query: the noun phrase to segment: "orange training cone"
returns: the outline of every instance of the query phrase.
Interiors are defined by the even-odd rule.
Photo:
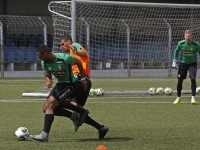
[[[107,149],[104,145],[100,145],[95,149],[98,150],[107,150]]]

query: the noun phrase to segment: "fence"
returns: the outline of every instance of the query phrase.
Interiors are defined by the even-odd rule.
[[[23,71],[30,70],[35,71],[40,70],[42,69],[38,66],[39,60],[36,55],[35,50],[35,46],[36,48],[39,44],[43,44],[48,45],[49,48],[52,48],[53,40],[53,22],[51,18],[52,17],[48,17],[26,16],[8,16],[2,15],[4,16],[0,16],[0,37],[1,45],[0,43],[1,55],[1,73],[5,71]]]

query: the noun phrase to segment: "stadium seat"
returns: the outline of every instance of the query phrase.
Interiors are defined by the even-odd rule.
[[[37,56],[35,50],[35,48],[33,47],[27,47],[25,50],[25,61],[28,62],[38,62]]]
[[[115,44],[114,46],[113,44],[113,49],[112,53],[111,58],[115,60],[119,58],[120,56],[120,51],[119,46]]]
[[[94,49],[91,45],[89,51],[89,56],[90,58],[94,58]]]
[[[16,50],[15,48],[5,47],[4,48],[4,61],[7,62],[15,62]]]
[[[28,39],[29,43],[28,46],[35,47],[37,42],[35,41],[37,41],[35,36],[33,34],[29,34]]]
[[[53,36],[52,38],[51,34],[47,34],[47,43],[48,47],[52,48],[53,44]]]
[[[24,51],[25,53],[25,47],[20,47],[16,49],[16,56],[15,60],[16,58],[15,62],[24,62],[25,60]]]
[[[104,50],[102,45],[98,44],[96,44],[94,48],[95,50],[95,56],[98,60],[99,59],[103,58],[103,50]]]
[[[107,59],[111,59],[112,58],[113,48],[111,43],[107,44],[106,43],[105,52],[105,58]]]
[[[24,34],[20,34],[19,36],[20,46],[26,46],[27,44],[26,39],[26,35]]]
[[[120,58],[125,59],[129,58],[128,57],[127,46],[125,45],[120,45],[119,48],[119,54]]]
[[[44,38],[43,34],[37,34],[37,45],[45,44],[44,43]]]

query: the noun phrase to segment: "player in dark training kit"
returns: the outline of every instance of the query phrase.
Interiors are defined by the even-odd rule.
[[[83,69],[83,67],[81,61],[70,55],[65,53],[53,53],[49,50],[47,46],[43,45],[41,45],[35,49],[38,57],[41,61],[41,65],[45,73],[46,85],[47,88],[51,88],[53,83],[52,76],[53,75],[57,78],[58,82],[57,83],[51,91],[45,102],[44,107],[43,105],[43,110],[45,114],[44,119],[44,127],[42,132],[38,135],[31,135],[30,137],[34,139],[34,140],[43,141],[47,142],[50,129],[54,119],[54,110],[57,106],[61,106],[64,108],[70,109],[80,113],[81,117],[79,124],[80,125],[84,122],[89,112],[86,110],[73,105],[65,100],[68,98],[74,97],[77,88],[76,85],[76,79],[73,74],[71,67],[72,64],[76,64],[80,72],[81,80],[82,81],[80,81],[82,85],[84,90],[87,90],[87,82],[85,79],[85,75]],[[70,119],[70,115],[72,115],[72,112],[65,110],[67,115]]]
[[[172,65],[173,68],[178,69],[178,73],[177,76],[178,80],[177,87],[177,97],[173,104],[177,104],[180,103],[181,99],[182,84],[184,79],[186,79],[187,75],[187,71],[189,71],[189,76],[191,80],[191,87],[192,93],[191,104],[196,104],[195,95],[196,97],[196,87],[197,87],[196,83],[197,65],[197,53],[199,53],[200,55],[200,45],[197,41],[193,40],[192,36],[192,32],[190,30],[186,30],[184,33],[184,36],[185,40],[180,41],[176,47],[175,51],[174,52],[174,57]],[[179,67],[177,63],[177,59],[179,52],[181,53],[180,63]]]
[[[72,42],[71,36],[67,34],[65,35],[63,35],[60,39],[60,45],[63,50],[81,61],[86,79],[87,83],[87,90],[84,90],[82,86],[81,85],[80,72],[77,66],[78,65],[72,65],[72,69],[74,76],[78,79],[76,80],[77,86],[77,91],[75,99],[74,97],[72,103],[76,106],[83,108],[87,100],[91,87],[92,84],[89,78],[90,77],[89,62],[89,58],[88,54],[86,50],[83,46],[78,43],[76,43]],[[97,129],[99,134],[99,139],[103,139],[104,137],[107,133],[109,129],[105,126],[100,124],[91,118],[92,117],[87,116],[85,122],[85,123],[90,125]],[[56,109],[54,112],[55,115],[64,116],[65,112],[61,112],[64,110],[60,109]],[[76,121],[73,121],[73,120],[72,116],[71,118],[74,123],[74,130],[75,132],[78,130],[78,126]],[[73,113],[76,117],[77,116],[75,112]]]

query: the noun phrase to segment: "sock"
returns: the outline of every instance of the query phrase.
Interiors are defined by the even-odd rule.
[[[54,114],[45,114],[44,121],[44,126],[43,131],[48,134],[49,134],[50,129],[54,119]]]
[[[61,107],[75,111],[79,113],[81,113],[85,110],[82,108],[78,108],[80,107],[75,106],[72,104],[66,101],[64,101],[60,103]]]
[[[192,96],[192,99],[195,99],[195,96]]]
[[[54,115],[57,116],[64,116],[70,118],[72,114],[73,113],[68,110],[61,108],[63,107],[57,106],[54,110]]]
[[[98,130],[99,130],[104,126],[101,125],[90,117],[88,116],[85,121],[85,123],[90,125],[94,127]]]
[[[48,133],[47,133],[43,131],[42,131],[41,135],[43,136],[41,137],[48,138]]]
[[[177,97],[181,97],[182,86],[183,80],[183,79],[178,78],[177,91]]]
[[[73,121],[75,121],[77,116],[77,112],[73,112],[69,118]]]
[[[192,96],[196,96],[196,89],[197,85],[196,84],[196,80],[195,79],[191,79],[191,84]]]

